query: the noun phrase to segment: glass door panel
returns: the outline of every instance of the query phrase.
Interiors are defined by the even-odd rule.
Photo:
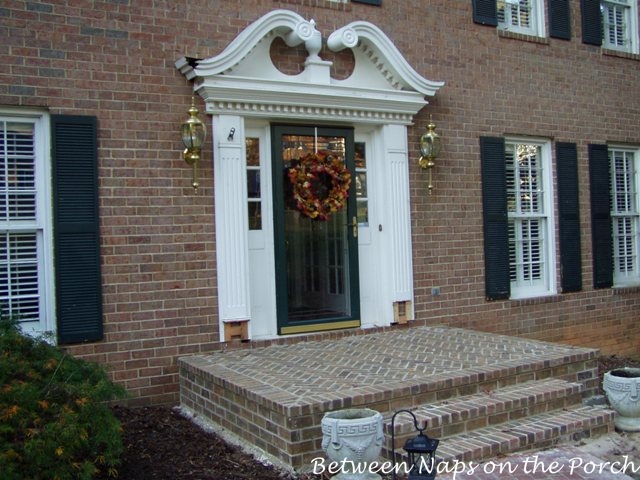
[[[279,127],[274,127],[274,157],[276,177],[274,181],[274,198],[276,237],[276,254],[278,321],[279,330],[281,334],[354,327],[359,325],[359,306],[357,272],[357,223],[353,176],[353,136],[351,130],[308,127]]]

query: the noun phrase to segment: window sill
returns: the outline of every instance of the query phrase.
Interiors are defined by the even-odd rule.
[[[332,0],[309,0],[305,5],[322,8],[346,11],[351,11],[351,4],[341,0],[340,1]],[[295,4],[299,5],[302,3],[301,0],[282,0],[283,3],[290,4]]]
[[[518,33],[507,30],[499,29],[498,27],[497,31],[500,38],[514,39],[527,42],[548,45],[550,43],[548,38],[527,34]]]
[[[561,302],[563,298],[562,295],[549,293],[545,293],[540,296],[532,297],[523,297],[513,298],[509,299],[514,306],[523,306],[536,305]]]
[[[612,288],[612,294],[614,295],[637,294],[640,290],[640,283],[636,284],[632,284],[614,285]]]
[[[640,54],[633,53],[609,49],[602,47],[602,54],[607,56],[630,59],[633,60],[640,60]]]

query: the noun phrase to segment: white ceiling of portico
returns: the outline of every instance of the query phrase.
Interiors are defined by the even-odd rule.
[[[194,81],[194,89],[205,100],[207,112],[213,114],[229,114],[267,118],[308,119],[345,122],[410,124],[414,115],[427,103],[425,97],[434,95],[444,82],[431,81],[419,75],[408,63],[389,39],[377,26],[365,21],[353,22],[331,33],[325,41],[328,49],[337,52],[349,47],[353,52],[355,64],[352,74],[346,79],[332,79],[330,72],[331,62],[322,60],[319,55],[324,38],[312,19],[308,21],[296,13],[288,10],[275,10],[258,19],[237,36],[220,54],[210,58],[193,61],[183,57],[174,64],[189,79]],[[286,75],[274,65],[270,55],[270,44],[279,36],[290,48],[304,44],[308,54],[303,71],[296,75]]]

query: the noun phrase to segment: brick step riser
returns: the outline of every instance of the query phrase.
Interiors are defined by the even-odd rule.
[[[570,434],[554,436],[553,433],[547,438],[537,440],[533,442],[529,442],[522,440],[515,446],[508,442],[498,443],[491,445],[488,449],[480,450],[481,453],[477,453],[472,450],[460,450],[454,454],[449,454],[445,456],[436,455],[439,460],[447,462],[464,461],[481,461],[493,457],[527,451],[531,451],[542,450],[552,448],[558,445],[572,442],[582,438],[593,438],[606,434],[613,429],[601,426],[575,431]]]
[[[539,394],[530,394],[525,392],[522,397],[515,397],[512,392],[506,396],[502,395],[500,391],[495,392],[495,402],[477,402],[474,406],[474,399],[459,399],[448,404],[434,405],[430,407],[420,407],[412,409],[421,427],[427,421],[426,434],[433,438],[446,438],[450,436],[501,423],[568,407],[582,404],[582,398],[581,389],[575,384],[568,384],[563,388],[559,387],[552,391],[547,390]],[[395,438],[403,442],[417,434],[411,416],[407,414],[401,414],[396,417],[394,424]],[[391,415],[387,415],[385,419],[385,434],[391,439]]]
[[[593,438],[613,431],[613,412],[594,408],[591,415],[583,414],[584,418],[574,419],[567,419],[566,423],[559,421],[548,421],[549,425],[543,428],[539,425],[533,426],[521,426],[513,429],[505,427],[504,432],[494,429],[481,429],[470,435],[457,435],[447,438],[442,438],[436,454],[438,461],[453,463],[457,461],[467,462],[472,461],[480,461],[496,456],[531,450],[536,450],[549,448],[559,444],[586,438]],[[406,461],[406,454],[402,448],[405,443],[396,438],[394,443],[396,462]],[[383,456],[391,459],[391,441],[383,449]]]
[[[485,416],[480,416],[473,419],[450,423],[435,427],[429,427],[423,432],[430,437],[441,439],[487,427],[498,425],[502,423],[532,416],[541,413],[568,407],[579,404],[580,398],[572,398],[568,397],[561,405],[554,404],[534,405],[531,407],[507,411]],[[395,434],[396,445],[399,441],[403,443],[408,439],[416,436],[417,432],[412,426],[413,430]],[[390,426],[385,431],[386,438],[391,438],[391,430]]]
[[[476,378],[453,378],[435,385],[425,385],[407,396],[394,396],[390,401],[376,402],[365,405],[352,405],[355,406],[366,406],[380,412],[386,417],[403,408],[410,409],[418,408],[423,405],[431,405],[452,399],[488,392],[494,392],[506,387],[510,387],[528,382],[539,380],[556,379],[582,384],[581,400],[596,395],[599,388],[597,373],[597,364],[595,360],[590,362],[564,363],[551,366],[547,365],[521,365],[516,372],[510,371],[494,371],[487,374],[479,373]]]

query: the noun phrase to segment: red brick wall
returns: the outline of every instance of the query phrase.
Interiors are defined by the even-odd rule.
[[[594,291],[592,285],[587,154],[587,143],[624,142],[640,145],[640,59],[603,55],[601,49],[581,44],[579,0],[572,0],[572,41],[548,39],[541,43],[499,35],[496,29],[472,23],[471,2],[459,0],[384,0],[381,7],[358,4],[337,4],[324,0],[185,2],[118,1],[98,2],[79,0],[42,2],[5,1],[0,9],[0,106],[45,106],[53,113],[94,114],[98,116],[105,341],[72,347],[71,352],[109,364],[114,378],[123,383],[140,403],[177,401],[177,357],[217,349],[218,333],[212,168],[210,162],[202,162],[199,195],[192,194],[189,168],[182,161],[178,126],[185,119],[191,93],[190,84],[173,66],[180,56],[204,58],[217,54],[248,24],[274,8],[288,8],[316,21],[324,36],[354,20],[367,20],[379,26],[420,74],[447,83],[418,117],[409,137],[415,161],[411,165],[416,318],[421,323],[437,323],[602,348],[603,353],[640,354],[640,289]],[[479,150],[479,135],[532,135],[578,143],[584,291],[545,299],[485,302]],[[435,190],[428,197],[425,173],[417,168],[417,139],[431,114],[446,145],[434,172]],[[334,60],[338,77],[350,69],[350,56],[323,52],[323,57]],[[441,295],[431,296],[431,287],[440,287]],[[211,158],[210,142],[203,158]]]
[[[541,43],[529,41],[524,37],[500,35],[494,28],[471,24],[471,2],[436,2],[440,5],[457,5],[462,22],[434,22],[417,34],[417,43],[427,45],[418,52],[416,62],[429,65],[418,70],[430,78],[446,80],[447,85],[439,91],[429,109],[447,143],[435,170],[436,188],[428,198],[423,187],[413,198],[417,317],[426,321],[600,348],[604,353],[635,354],[640,353],[640,289],[614,290],[593,290],[592,272],[587,143],[639,143],[638,116],[640,101],[640,57],[604,55],[600,48],[582,45],[579,2],[572,1],[572,41],[546,39]],[[484,301],[484,277],[480,170],[478,150],[478,136],[527,135],[578,144],[583,272],[583,291],[544,299],[490,302]],[[423,173],[414,168],[414,180],[418,186]],[[432,286],[441,287],[441,296],[431,296]],[[416,132],[426,121],[418,119]]]

